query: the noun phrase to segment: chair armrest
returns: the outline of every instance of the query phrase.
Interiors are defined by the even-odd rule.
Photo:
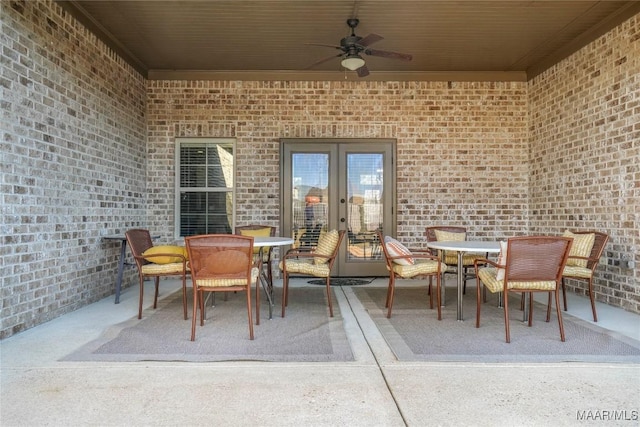
[[[408,260],[411,259],[424,259],[431,260],[439,262],[441,262],[439,258],[425,253],[424,254],[418,253],[413,253],[413,251],[411,255],[401,255],[397,256],[389,257],[390,262],[395,262],[395,260],[404,259]]]
[[[589,261],[598,261],[599,259],[594,257],[590,257],[574,256],[570,256],[566,258],[569,259],[582,260]]]
[[[148,260],[151,259],[158,257],[163,257],[180,258],[182,263],[184,264],[188,261],[186,257],[182,255],[174,253],[154,253],[156,254],[151,254],[143,256],[139,256],[133,255],[134,258],[142,261],[153,262]]]
[[[415,259],[426,259],[441,262],[440,258],[431,254],[429,250],[416,250],[411,257]]]
[[[497,268],[505,268],[505,266],[497,263],[486,258],[477,258],[474,260],[474,264],[476,267],[482,264],[485,265],[489,265],[493,266]]]
[[[287,251],[283,257],[283,259],[290,258],[309,258],[318,256],[318,257],[322,255],[317,255],[313,252],[310,250],[303,250],[296,248],[295,249],[291,249]]]

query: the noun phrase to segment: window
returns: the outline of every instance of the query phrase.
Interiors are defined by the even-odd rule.
[[[182,237],[200,234],[232,233],[234,221],[234,181],[235,173],[234,150],[234,139],[227,139],[181,138],[176,141],[176,201],[175,205],[176,215],[176,235]]]

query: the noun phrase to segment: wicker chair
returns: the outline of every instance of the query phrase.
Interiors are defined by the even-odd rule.
[[[345,234],[345,230],[333,230],[322,234],[318,240],[317,246],[312,250],[307,250],[300,248],[295,248],[291,249],[282,257],[279,266],[282,271],[283,277],[282,317],[285,317],[285,309],[288,304],[289,282],[290,275],[303,275],[324,278],[326,282],[326,291],[330,316],[333,317],[333,308],[330,285],[331,271],[339,251],[340,246]]]
[[[432,226],[425,229],[427,242],[451,240],[454,241],[460,240],[462,241],[466,240],[466,228],[459,226]],[[431,253],[438,255],[447,267],[445,273],[457,275],[458,254],[454,251],[442,251],[438,250]],[[468,269],[474,267],[474,260],[480,255],[466,252],[463,256],[463,262],[464,282],[463,293],[466,293],[466,281],[476,276],[469,272]],[[484,258],[488,258],[488,254],[485,254]]]
[[[258,280],[258,268],[254,267],[253,242],[253,237],[224,234],[213,234],[186,237],[185,241],[189,256],[193,286],[193,310],[191,336],[191,341],[195,340],[197,310],[200,309],[200,325],[204,326],[204,292],[245,292],[249,326],[250,340],[254,340],[253,322],[251,304],[251,286],[256,285],[256,307],[257,317],[259,312],[260,296]]]
[[[429,278],[428,291],[430,299],[430,308],[433,309],[432,277],[436,277],[437,312],[438,320],[441,320],[441,278],[447,267],[439,258],[431,254],[430,250],[409,250],[400,245],[397,241],[388,237],[384,237],[380,231],[378,231],[378,238],[383,251],[384,256],[386,263],[386,267],[389,272],[389,282],[387,296],[385,306],[388,310],[387,314],[387,318],[391,317],[395,291],[395,284],[397,279],[416,279]]]
[[[475,261],[475,266],[477,286],[477,301],[476,328],[480,327],[481,289],[483,284],[491,293],[504,292],[504,313],[506,342],[510,343],[509,316],[508,308],[509,304],[508,292],[522,293],[547,292],[549,296],[546,321],[550,321],[551,301],[551,294],[555,293],[556,309],[560,331],[561,341],[565,342],[565,337],[561,311],[559,304],[559,292],[561,285],[562,273],[567,260],[572,242],[572,238],[549,236],[526,236],[507,239],[506,250],[506,257],[503,253],[498,259],[506,259],[502,265],[487,259],[479,259]],[[533,312],[533,298],[529,298],[529,326],[532,326]],[[487,267],[480,268],[483,264]]]
[[[139,306],[138,319],[142,319],[142,309],[144,294],[144,280],[147,278],[154,278],[155,284],[155,291],[153,308],[157,308],[157,303],[159,288],[159,277],[176,276],[182,278],[183,305],[184,319],[187,320],[186,281],[186,276],[189,272],[187,262],[187,258],[183,248],[175,246],[154,246],[149,231],[145,229],[133,229],[125,232],[125,235],[137,267],[139,275],[140,288],[139,295]]]
[[[583,236],[594,235],[594,241],[588,256],[578,256],[570,255],[563,272],[562,283],[564,310],[567,311],[567,303],[565,285],[565,279],[582,280],[588,282],[588,292],[591,304],[594,322],[598,321],[597,317],[593,287],[593,277],[604,249],[609,239],[608,235],[604,233],[596,231],[574,231],[573,234],[577,236]],[[574,246],[572,246],[572,255],[576,246],[574,241]]]
[[[235,228],[235,234],[240,235],[256,237],[272,237],[276,236],[276,227],[272,226],[252,224],[253,225],[237,226]],[[258,257],[262,252],[262,263],[267,266],[267,273],[270,286],[273,286],[272,257],[273,247],[264,248],[254,247],[254,257]]]

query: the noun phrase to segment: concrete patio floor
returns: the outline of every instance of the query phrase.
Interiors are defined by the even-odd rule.
[[[106,328],[135,316],[137,312],[137,290],[135,286],[125,290],[118,305],[113,304],[113,296],[1,341],[1,389],[0,426],[171,426],[180,425],[245,426],[458,426],[637,425],[640,408],[640,365],[611,363],[518,363],[398,362],[371,319],[348,287],[335,290],[356,361],[336,363],[217,362],[209,363],[167,362],[107,363],[99,362],[62,362],[58,360],[101,334]],[[599,325],[640,341],[640,316],[598,303]],[[569,294],[569,314],[590,321],[591,313],[588,298]],[[161,296],[167,296],[180,286],[177,281],[161,281]],[[386,279],[381,278],[366,286],[387,286]],[[291,286],[305,286],[306,279],[295,279]],[[453,304],[455,296],[450,292],[447,299]]]

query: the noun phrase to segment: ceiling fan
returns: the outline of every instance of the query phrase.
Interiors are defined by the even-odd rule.
[[[351,29],[351,34],[340,41],[340,46],[310,43],[309,45],[321,46],[334,48],[342,51],[338,54],[322,59],[306,68],[309,69],[337,57],[343,57],[341,65],[346,68],[352,71],[356,71],[359,77],[364,77],[369,75],[369,71],[361,54],[408,61],[412,61],[412,55],[402,53],[372,49],[368,47],[384,38],[376,34],[370,34],[365,37],[360,37],[355,34],[355,29],[359,23],[359,19],[353,18],[347,19],[347,24]]]

